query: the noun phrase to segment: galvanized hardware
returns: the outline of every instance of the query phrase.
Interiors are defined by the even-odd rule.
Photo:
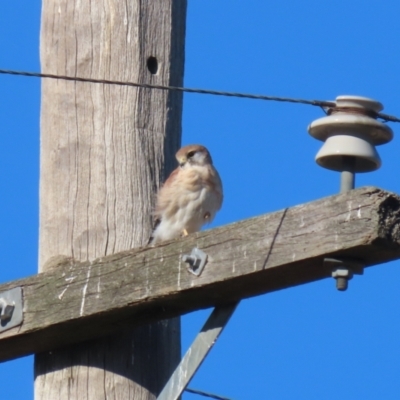
[[[215,307],[205,324],[190,347],[161,392],[156,400],[178,400],[211,349],[217,340],[219,336],[237,307],[238,303],[228,305]]]
[[[336,279],[336,288],[341,291],[345,291],[348,287],[348,281],[352,278],[354,274],[363,275],[364,264],[360,260],[347,259],[325,258],[324,261],[324,267],[328,268],[331,272],[331,276]]]
[[[333,270],[332,271],[332,277],[336,279],[336,286],[338,290],[343,291],[347,290],[348,286],[348,282],[353,276],[353,272],[350,270],[346,268],[337,268]]]
[[[4,331],[21,324],[23,320],[22,292],[22,287],[17,287],[0,293],[0,332]]]
[[[201,330],[166,384],[157,398],[157,400],[178,400],[211,349],[234,312],[239,302],[227,305],[217,306],[212,312]],[[188,271],[194,275],[199,276],[203,270],[207,261],[207,254],[198,248],[193,248],[191,254],[182,255],[182,261],[189,263]]]
[[[14,304],[9,304],[2,298],[0,298],[0,307],[1,311],[0,316],[0,320],[1,322],[5,322],[11,319],[15,306]]]
[[[197,276],[199,276],[202,272],[206,264],[207,260],[207,254],[201,250],[197,248],[193,248],[191,254],[187,255],[189,254],[182,255],[182,261],[183,261],[189,264],[188,271],[193,274]]]

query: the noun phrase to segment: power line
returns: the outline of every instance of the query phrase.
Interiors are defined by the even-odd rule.
[[[41,73],[9,70],[4,70],[0,69],[0,74],[5,74],[54,79],[73,81],[95,83],[124,86],[129,86],[153,89],[179,91],[193,93],[215,95],[263,100],[298,103],[322,107],[331,107],[335,106],[335,103],[327,101],[311,100],[298,99],[281,97],[258,95],[242,93],[210,90],[193,88],[186,88],[182,87],[158,85],[120,81],[97,79],[76,77]]]
[[[0,69],[0,74],[4,74],[22,76],[53,79],[80,82],[93,83],[112,85],[137,87],[144,88],[161,90],[178,91],[182,92],[213,95],[260,100],[283,102],[286,102],[316,106],[320,107],[325,110],[325,108],[333,108],[337,105],[333,102],[329,101],[300,99],[283,97],[259,95],[243,93],[221,91],[202,89],[159,85],[140,83],[120,81],[100,79],[87,78],[58,75],[33,72],[9,70]],[[375,116],[387,122],[400,122],[400,119],[394,116],[381,113],[377,113]]]
[[[200,395],[206,397],[218,400],[233,400],[226,397],[223,397],[213,394],[202,391],[189,388],[186,388],[185,391],[191,393]]]

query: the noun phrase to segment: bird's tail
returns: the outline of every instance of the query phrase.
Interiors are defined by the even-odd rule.
[[[148,246],[152,244],[153,244],[154,238],[154,234],[156,229],[159,225],[161,221],[161,220],[162,219],[158,218],[156,219],[155,219],[152,233],[148,240],[147,245]]]

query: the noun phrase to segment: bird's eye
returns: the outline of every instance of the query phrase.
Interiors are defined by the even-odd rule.
[[[187,157],[190,158],[192,158],[194,156],[195,152],[196,151],[191,151],[187,153]]]

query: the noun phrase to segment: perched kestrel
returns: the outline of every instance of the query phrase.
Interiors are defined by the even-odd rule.
[[[213,164],[209,151],[203,145],[189,145],[180,149],[176,154],[179,165],[170,175],[158,193],[157,203],[155,211],[156,224],[149,243],[153,244],[199,231],[204,224],[209,223],[214,219],[216,213],[221,207],[223,198],[222,183],[219,175]]]

